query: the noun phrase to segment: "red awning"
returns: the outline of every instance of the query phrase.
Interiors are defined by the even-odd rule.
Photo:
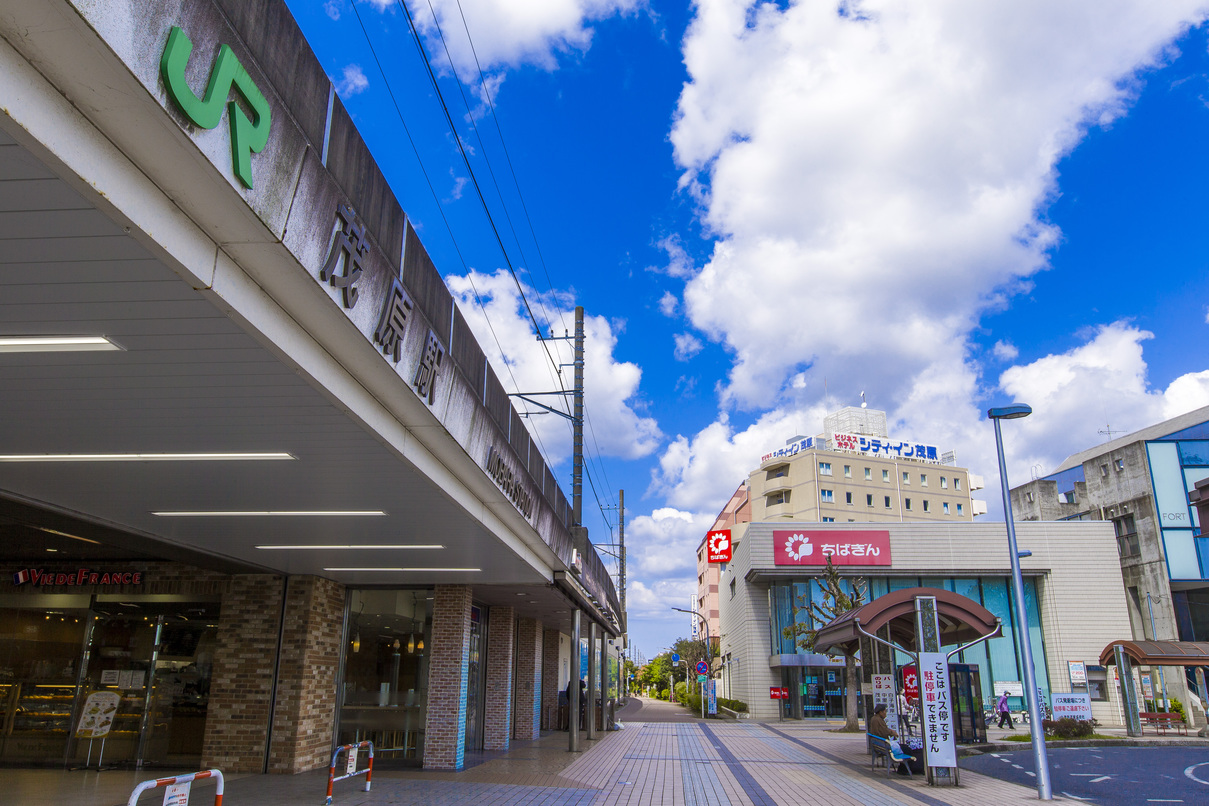
[[[1114,647],[1120,645],[1134,664],[1152,666],[1209,666],[1209,643],[1201,642],[1157,641],[1143,641],[1124,640],[1111,642],[1101,653],[1100,660],[1102,665],[1115,664]]]

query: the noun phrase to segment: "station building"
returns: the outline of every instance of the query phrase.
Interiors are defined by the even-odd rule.
[[[1137,640],[1209,642],[1209,537],[1204,536],[1197,506],[1197,484],[1209,478],[1209,407],[1204,407],[1112,440],[1068,457],[1052,473],[1011,489],[1011,504],[1017,521],[1097,521],[1113,526],[1130,623],[1130,635]],[[1157,669],[1147,673],[1154,691],[1165,684],[1169,697],[1189,703],[1189,680],[1170,669],[1161,678]]]
[[[616,647],[625,621],[610,577],[322,67],[281,0],[130,0],[121,4],[52,0],[0,4],[0,460],[0,764],[75,766],[92,750],[77,732],[85,703],[98,691],[119,696],[104,761],[142,766],[215,766],[227,772],[295,772],[328,766],[334,746],[363,738],[376,742],[376,763],[459,770],[473,754],[535,737],[558,720],[558,693],[592,656],[598,698],[616,691]],[[581,618],[588,649],[572,641]]]

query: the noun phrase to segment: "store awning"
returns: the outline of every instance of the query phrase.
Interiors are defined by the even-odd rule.
[[[876,634],[886,626],[890,626],[890,641],[912,651],[916,648],[914,597],[919,596],[932,596],[936,599],[941,645],[962,644],[988,636],[998,629],[998,619],[981,605],[965,596],[941,589],[917,587],[895,591],[840,615],[819,630],[814,651],[820,653],[842,652],[846,654],[854,653],[859,646],[861,635],[856,623],[866,632]]]
[[[1101,652],[1100,661],[1102,665],[1115,664],[1114,649],[1119,644],[1135,665],[1160,666],[1209,666],[1209,643],[1203,642],[1157,641],[1142,641],[1125,640],[1112,642]]]

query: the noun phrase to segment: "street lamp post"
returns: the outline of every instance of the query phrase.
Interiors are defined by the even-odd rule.
[[[682,612],[692,615],[701,620],[704,628],[706,660],[711,676],[712,676],[712,651],[708,620],[695,611],[683,608],[673,607],[674,611]],[[705,694],[704,687],[700,687],[702,702],[702,718],[705,719]]]
[[[1028,625],[1020,560],[1013,520],[1000,421],[1025,417],[1032,413],[1031,407],[1022,404],[987,410],[988,418],[994,422],[999,468],[1012,574],[1012,583],[1024,670],[1026,699],[1031,721],[1031,741],[1036,769],[1038,798],[1042,800],[1052,800],[1052,792],[1035,670]]]

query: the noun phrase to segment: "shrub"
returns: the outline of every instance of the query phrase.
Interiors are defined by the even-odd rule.
[[[666,688],[661,688],[658,693],[658,698],[664,700],[669,699],[669,690]]]
[[[681,681],[676,683],[674,687],[675,696],[676,700],[682,704],[686,702],[686,697],[688,696],[687,685],[685,682]]]
[[[1087,738],[1093,736],[1095,725],[1095,720],[1079,720],[1069,717],[1065,717],[1057,720],[1043,720],[1042,724],[1046,735],[1056,739],[1066,739]]]
[[[745,713],[749,710],[747,704],[742,701],[718,697],[717,701],[720,707],[725,707],[733,711],[741,713]]]
[[[1171,704],[1171,711],[1178,714],[1182,720],[1187,724],[1188,720],[1183,703],[1177,698],[1172,698],[1170,702]]]

